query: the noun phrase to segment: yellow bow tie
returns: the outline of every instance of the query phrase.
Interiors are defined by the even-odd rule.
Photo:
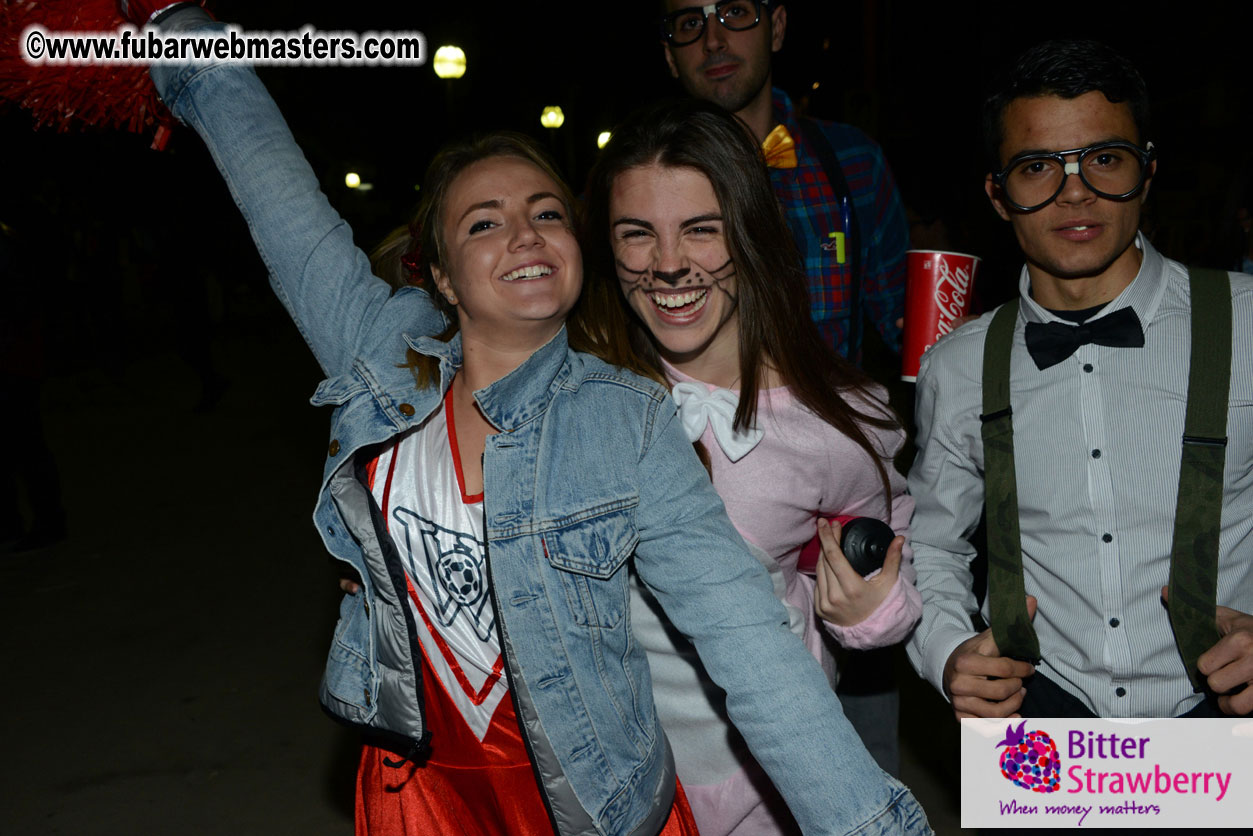
[[[762,144],[762,149],[767,167],[778,168],[795,168],[798,164],[794,140],[784,125],[779,124],[766,137]]]

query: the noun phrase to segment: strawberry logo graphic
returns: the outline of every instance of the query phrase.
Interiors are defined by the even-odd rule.
[[[1059,789],[1060,761],[1056,744],[1048,733],[1038,730],[1024,732],[1026,720],[1015,729],[1011,724],[1007,726],[1005,739],[995,745],[1006,747],[1001,753],[999,763],[1003,776],[1015,784],[1033,792],[1052,793]]]

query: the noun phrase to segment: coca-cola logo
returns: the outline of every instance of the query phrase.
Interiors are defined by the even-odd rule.
[[[936,265],[935,269],[938,279],[935,284],[934,299],[939,315],[937,326],[937,332],[933,338],[933,342],[953,330],[953,322],[967,312],[969,308],[968,296],[971,284],[972,270],[968,264],[953,266],[942,256],[937,255],[935,259]],[[930,271],[932,266],[929,259],[923,266]]]

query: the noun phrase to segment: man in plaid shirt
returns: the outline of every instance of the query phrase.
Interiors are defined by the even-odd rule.
[[[727,0],[702,6],[688,6],[692,0],[667,0],[663,29],[666,59],[672,73],[691,95],[716,103],[740,117],[763,143],[774,186],[802,256],[808,280],[812,316],[826,340],[846,358],[860,361],[863,311],[891,350],[899,352],[901,333],[896,321],[903,315],[908,227],[903,206],[879,147],[855,127],[800,118],[786,94],[771,87],[771,54],[781,49],[786,25],[786,8],[775,0]]]
[[[855,127],[799,117],[786,94],[771,87],[771,55],[782,47],[787,11],[778,0],[727,0],[691,7],[692,0],[667,0],[662,26],[666,60],[672,73],[691,95],[715,103],[741,117],[762,143],[774,187],[802,256],[810,292],[811,315],[825,339],[842,355],[860,364],[862,321],[868,316],[890,350],[899,352],[905,288],[905,252],[908,246],[908,222],[893,179],[878,146]],[[877,651],[848,657],[843,663],[839,696],[847,716],[876,760],[886,771],[899,776],[899,700],[890,652]]]

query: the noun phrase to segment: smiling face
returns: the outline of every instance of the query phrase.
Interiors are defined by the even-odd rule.
[[[667,45],[665,51],[667,63],[673,76],[679,80],[690,95],[712,102],[733,113],[743,110],[758,98],[770,96],[771,53],[781,49],[785,30],[784,6],[768,5],[762,7],[760,23],[750,29],[738,31],[727,30],[713,14],[706,19],[701,37],[696,42],[678,47]],[[667,13],[694,5],[691,0],[667,0]]]
[[[441,211],[440,265],[431,265],[437,290],[455,305],[464,338],[543,344],[558,331],[579,295],[582,281],[582,259],[558,185],[534,164],[516,157],[496,156],[471,164],[452,181]]]
[[[610,193],[609,210],[611,243],[620,286],[629,304],[652,335],[662,355],[675,366],[703,380],[720,385],[731,383],[710,378],[738,374],[738,299],[735,270],[724,234],[723,214],[709,179],[697,169],[668,167],[655,163],[626,170],[614,179]]]
[[[1042,306],[1057,309],[1080,309],[1110,301],[1136,277],[1142,255],[1134,245],[1142,204],[1148,193],[1149,181],[1137,196],[1119,202],[1097,196],[1076,175],[1068,176],[1061,192],[1052,202],[1033,212],[1017,212],[1005,205],[989,174],[984,187],[999,216],[1011,222],[1026,259],[1034,296]],[[1013,100],[1005,110],[1001,164],[1024,152],[1069,150],[1115,139],[1141,144],[1130,107],[1125,103],[1110,103],[1100,91],[1092,91],[1071,99],[1048,95]]]

